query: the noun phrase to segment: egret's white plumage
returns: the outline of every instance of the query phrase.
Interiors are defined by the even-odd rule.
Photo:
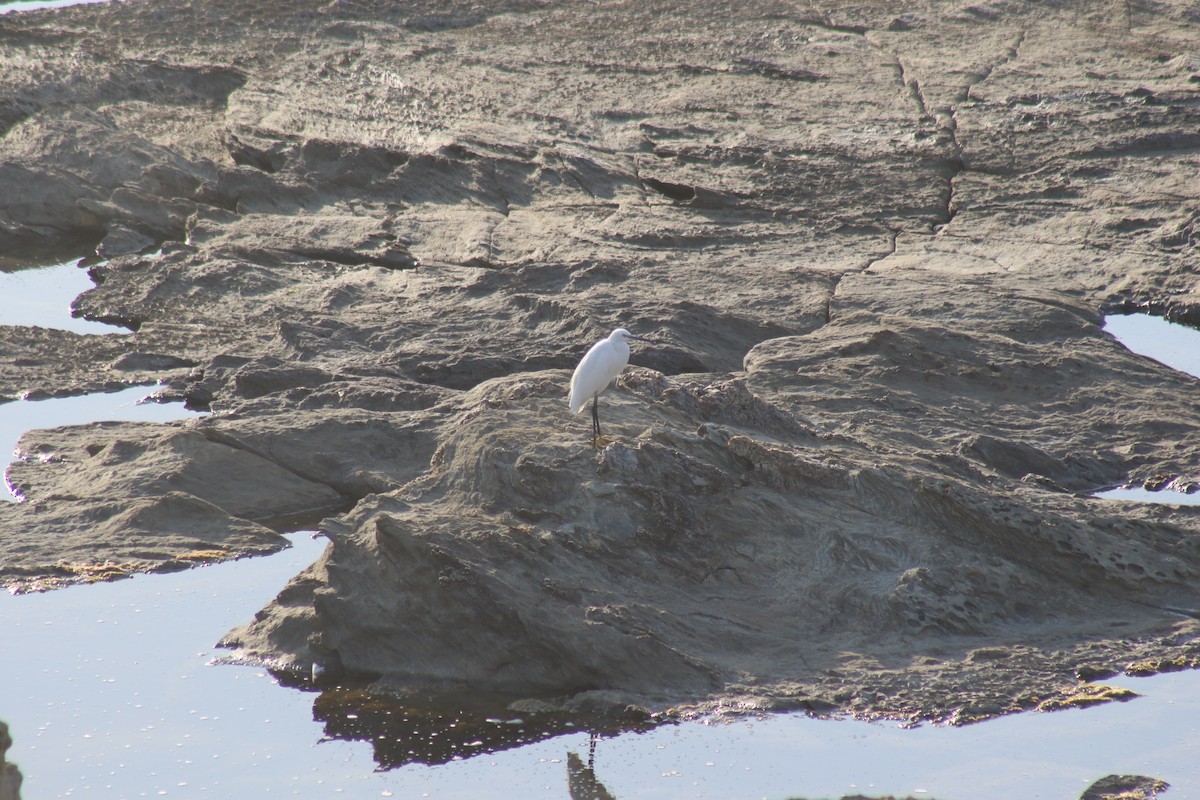
[[[624,368],[628,363],[630,352],[628,339],[634,337],[626,330],[618,327],[609,336],[593,345],[584,356],[575,370],[570,383],[569,405],[572,413],[579,413],[588,400],[598,396]]]
[[[599,435],[598,407],[598,397],[628,363],[630,352],[628,340],[638,338],[625,329],[617,328],[606,338],[598,342],[589,349],[575,370],[570,383],[569,406],[572,413],[579,413],[587,403],[589,399],[593,401],[592,409],[593,423],[593,444]]]

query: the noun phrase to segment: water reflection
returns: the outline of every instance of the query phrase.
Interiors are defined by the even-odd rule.
[[[568,752],[567,770],[568,776],[568,788],[570,800],[616,800],[615,796],[597,779],[594,769],[595,754],[598,738],[594,733],[590,738],[588,762],[585,766],[580,756],[574,752]]]
[[[504,699],[473,696],[468,705],[457,695],[438,696],[427,694],[400,699],[357,688],[337,687],[321,691],[313,704],[313,718],[324,725],[325,736],[330,739],[370,742],[377,767],[386,770],[416,764],[434,766],[500,752],[566,735],[591,732],[592,759],[598,736],[650,730],[656,724],[645,718],[613,718],[548,711],[514,712]],[[276,675],[281,683],[288,683],[286,676]]]
[[[455,708],[449,695],[428,708],[424,695],[384,702],[347,688],[302,692],[280,687],[265,670],[212,665],[219,653],[211,646],[233,626],[246,620],[324,550],[324,541],[297,535],[292,549],[267,557],[40,594],[0,597],[4,634],[0,665],[5,690],[0,711],[19,734],[11,756],[21,767],[28,797],[251,796],[504,798],[510,800],[564,800],[574,771],[580,792],[591,779],[620,800],[678,797],[785,797],[902,796],[1007,800],[1014,797],[1075,798],[1102,775],[1157,775],[1182,797],[1200,797],[1200,672],[1185,671],[1148,678],[1115,678],[1106,682],[1134,689],[1143,696],[1134,701],[1045,714],[1021,714],[963,728],[820,720],[793,714],[710,725],[702,721],[650,726],[644,721],[605,727],[577,718],[574,726],[552,714],[518,713],[503,702],[468,712]]]
[[[1200,331],[1150,314],[1138,313],[1104,317],[1103,329],[1132,352],[1151,358],[1169,367],[1200,378]],[[1128,486],[1109,489],[1093,494],[1098,499],[1178,505],[1200,505],[1200,493],[1191,494],[1154,484],[1152,488],[1137,486]]]
[[[1103,329],[1113,336],[1132,352],[1146,356],[1174,369],[1200,377],[1200,331],[1153,315],[1141,313],[1124,315],[1109,315],[1104,318]]]
[[[18,800],[23,778],[17,766],[6,762],[6,754],[12,743],[7,724],[0,720],[0,800]]]

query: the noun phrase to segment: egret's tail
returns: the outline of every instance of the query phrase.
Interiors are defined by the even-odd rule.
[[[587,396],[577,396],[576,392],[572,391],[569,396],[569,405],[571,413],[576,414],[580,413],[586,404],[587,400]]]

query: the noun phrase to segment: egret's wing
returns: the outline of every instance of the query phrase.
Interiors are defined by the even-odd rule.
[[[628,362],[627,347],[624,353],[607,340],[603,340],[592,347],[579,363],[572,377],[570,389],[569,404],[572,413],[578,413],[590,399],[604,390]]]
[[[596,368],[599,358],[598,354],[606,342],[602,341],[592,346],[578,364],[572,376],[570,387],[569,406],[572,413],[578,413],[586,403],[597,391],[594,387]]]

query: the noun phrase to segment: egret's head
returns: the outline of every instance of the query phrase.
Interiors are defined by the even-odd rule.
[[[626,342],[629,340],[639,340],[642,338],[635,335],[623,328],[617,328],[611,333],[609,338],[613,340]]]

